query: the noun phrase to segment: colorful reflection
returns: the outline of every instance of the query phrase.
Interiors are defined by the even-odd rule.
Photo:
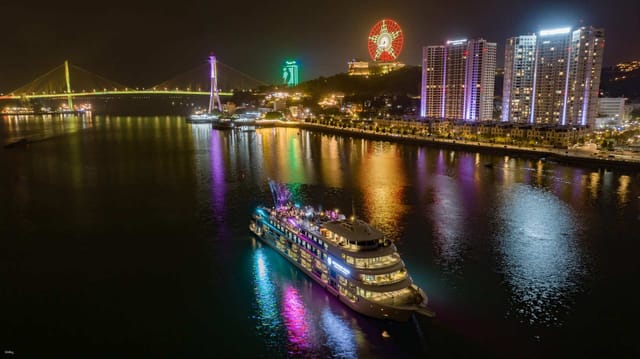
[[[460,190],[460,185],[456,183],[455,179],[447,176],[437,175],[433,178],[434,191],[433,194],[434,199],[430,210],[435,232],[435,241],[438,264],[442,267],[444,271],[450,274],[458,273],[461,268],[463,259],[462,249],[462,245],[464,233],[465,215],[463,199]]]
[[[321,138],[321,152],[322,159],[319,165],[323,182],[329,187],[334,187],[339,188],[343,186],[343,170],[341,167],[341,163],[340,156],[344,146],[339,137],[329,136],[323,136]]]
[[[284,290],[283,311],[282,313],[288,336],[290,349],[288,354],[297,355],[302,354],[310,349],[312,345],[310,341],[310,323],[303,303],[297,290],[292,285],[288,285]]]
[[[224,221],[226,208],[225,203],[225,195],[226,191],[224,153],[223,145],[220,133],[218,132],[213,133],[209,130],[211,138],[210,147],[211,174],[212,208],[215,217],[220,221]]]
[[[260,143],[262,151],[261,155],[263,159],[265,168],[269,172],[268,175],[283,182],[290,183],[304,183],[306,177],[313,177],[313,171],[309,172],[313,162],[309,160],[303,160],[303,149],[305,140],[297,129],[263,129],[258,132],[261,137]]]
[[[324,308],[321,314],[321,318],[320,325],[325,333],[327,341],[326,346],[331,350],[333,357],[344,358],[357,358],[357,345],[355,336],[352,329],[347,322],[337,316],[328,308]]]
[[[626,175],[621,175],[619,178],[619,185],[617,190],[618,198],[618,202],[620,207],[626,206],[629,202],[629,185],[631,181],[630,177]]]
[[[572,298],[577,292],[585,270],[577,246],[575,229],[580,227],[571,209],[553,194],[540,189],[520,184],[515,184],[502,194],[499,216],[503,225],[498,243],[503,263],[504,273],[512,294],[512,306],[507,313],[533,325],[553,326],[562,324],[562,317],[571,303]]]
[[[408,211],[405,204],[404,193],[407,181],[402,159],[399,155],[397,146],[382,142],[370,142],[367,149],[367,153],[363,154],[362,162],[357,177],[364,194],[364,203],[368,221],[384,233],[390,235],[395,240],[400,240],[403,228],[399,219]]]
[[[269,265],[266,260],[263,248],[258,248],[254,254],[254,289],[256,297],[257,309],[257,319],[256,328],[260,334],[268,338],[277,339],[279,335],[277,329],[281,324],[276,295],[276,288],[271,280],[269,275],[270,271]]]

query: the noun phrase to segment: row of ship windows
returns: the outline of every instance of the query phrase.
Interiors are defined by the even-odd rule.
[[[375,275],[361,274],[360,277],[363,282],[367,284],[381,285],[398,282],[405,279],[407,276],[407,271],[403,268],[399,270],[391,273]]]
[[[283,226],[278,223],[274,223],[274,226],[284,233],[289,239],[311,251],[319,255],[319,251],[314,247],[305,241],[298,238],[298,236],[293,233]],[[309,235],[310,238],[317,244],[327,250],[328,248],[327,244],[323,242],[318,240],[315,236]]]
[[[384,256],[379,257],[361,258],[355,258],[346,254],[342,253],[342,257],[345,262],[355,267],[362,268],[372,268],[388,266],[397,262],[401,259],[399,257],[396,253]]]
[[[410,289],[406,288],[394,291],[388,292],[374,292],[370,291],[357,287],[356,290],[356,294],[359,296],[375,300],[381,300],[388,299],[396,297],[400,297],[408,295],[411,293]]]
[[[306,235],[314,242],[325,249],[326,250],[328,250],[328,245],[323,241],[316,237],[314,234],[306,232],[307,231],[302,231],[302,233]]]

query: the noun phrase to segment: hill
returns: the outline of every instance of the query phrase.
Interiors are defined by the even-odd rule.
[[[611,97],[626,97],[632,102],[640,102],[640,62],[638,61],[626,64],[620,64],[615,67],[603,68],[600,89],[604,96]],[[634,64],[638,66],[630,66]]]
[[[357,94],[363,96],[402,95],[419,96],[420,92],[421,71],[421,67],[417,66],[405,66],[404,68],[397,70],[385,75],[379,75],[367,77],[357,76],[350,76],[346,73],[342,73],[328,77],[321,77],[301,83],[297,88],[315,97],[334,92],[341,92],[348,96]]]

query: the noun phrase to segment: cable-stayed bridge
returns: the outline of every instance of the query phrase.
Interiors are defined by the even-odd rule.
[[[149,88],[136,88],[127,86],[108,79],[65,61],[64,63],[5,95],[0,96],[0,100],[62,99],[68,100],[70,108],[72,99],[84,97],[98,98],[102,96],[134,96],[138,95],[153,96],[171,95],[210,96],[210,68],[208,63],[204,63],[191,70],[175,75],[170,79]],[[227,65],[217,62],[218,73],[217,77],[220,96],[232,96],[234,90],[245,90],[254,89],[267,84]]]

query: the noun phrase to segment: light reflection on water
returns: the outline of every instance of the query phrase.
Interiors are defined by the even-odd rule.
[[[289,354],[298,355],[307,351],[311,346],[310,339],[310,329],[311,325],[304,306],[298,292],[292,285],[288,284],[284,289],[283,312],[282,313],[287,331],[290,346]]]
[[[403,227],[399,220],[407,211],[407,206],[403,205],[406,177],[396,145],[391,145],[387,143],[376,142],[368,144],[366,152],[361,159],[360,171],[357,175],[357,180],[363,190],[365,213],[367,220],[393,239],[400,240]]]
[[[364,335],[356,322],[349,322],[342,316],[334,313],[333,304],[344,310],[341,303],[329,303],[325,292],[300,273],[270,248],[262,247],[259,241],[253,239],[253,269],[256,329],[259,335],[264,338],[271,355],[281,355],[285,349],[288,356],[299,357],[321,357],[354,358],[358,356],[359,345],[366,346],[367,342],[362,339]],[[276,269],[270,260],[281,262],[287,270]],[[357,338],[361,339],[359,344]]]
[[[320,324],[324,331],[327,337],[326,345],[330,348],[334,357],[345,358],[357,358],[357,350],[355,337],[348,323],[331,312],[328,308],[324,308],[321,314],[321,320]]]
[[[433,222],[436,234],[434,238],[436,251],[437,255],[436,259],[443,270],[450,274],[458,273],[461,268],[463,259],[462,252],[464,216],[459,184],[453,179],[449,177],[438,175],[433,178],[434,188],[433,194],[434,198],[430,212],[433,217]]]
[[[577,229],[580,225],[571,208],[549,192],[521,184],[515,184],[501,193],[498,214],[502,228],[498,240],[498,250],[502,257],[502,264],[505,278],[512,292],[511,305],[507,312],[507,316],[515,317],[534,325],[552,326],[561,324],[560,316],[564,314],[572,302],[574,296],[581,286],[585,268],[576,241]]]
[[[276,298],[276,289],[270,277],[270,264],[266,261],[263,247],[255,250],[254,259],[254,290],[256,298],[257,309],[256,328],[261,335],[267,338],[266,343],[270,346],[278,346],[280,333],[275,329],[279,328],[281,321]]]
[[[183,250],[191,255],[199,254],[202,247],[229,257],[229,265],[244,257],[243,266],[211,273],[186,261],[178,267],[193,279],[208,276],[229,285],[224,292],[217,287],[211,293],[193,289],[191,299],[215,296],[207,321],[217,332],[236,341],[246,341],[246,335],[219,324],[217,308],[224,308],[225,314],[244,323],[255,339],[245,347],[273,356],[372,356],[386,350],[393,353],[407,347],[408,357],[422,356],[412,337],[415,331],[387,327],[393,338],[380,339],[381,325],[348,309],[300,273],[270,248],[256,249],[244,258],[247,220],[256,203],[270,203],[266,179],[272,177],[290,185],[295,196],[312,204],[335,205],[348,212],[353,198],[357,211],[399,242],[399,248],[415,281],[432,297],[435,311],[441,314],[433,326],[424,330],[427,340],[450,330],[452,336],[429,344],[446,354],[455,345],[461,357],[473,356],[472,336],[459,335],[478,312],[489,318],[508,318],[487,324],[487,331],[513,337],[526,345],[532,331],[546,338],[569,336],[572,343],[601,340],[608,344],[631,339],[597,331],[613,321],[625,323],[630,305],[620,305],[620,298],[627,298],[629,283],[634,283],[633,256],[637,249],[635,226],[640,218],[639,175],[605,171],[595,171],[541,161],[336,137],[292,129],[259,129],[254,132],[212,131],[210,126],[185,125],[182,118],[95,117],[82,123],[74,119],[3,120],[0,124],[0,144],[14,137],[42,134],[46,139],[25,149],[0,150],[0,192],[5,208],[2,228],[32,241],[83,227],[88,239],[99,232],[86,223],[115,227],[140,221],[140,234],[155,226],[186,233],[185,237],[154,232],[154,245],[170,247],[171,257]],[[165,275],[169,261],[150,262],[146,253],[123,265],[123,270],[150,265],[150,273]],[[67,203],[73,214],[49,221],[54,204]],[[66,248],[57,254],[76,268],[85,268]],[[110,242],[91,242],[89,250],[99,254]],[[249,295],[230,301],[227,294],[240,288]],[[593,308],[608,312],[607,319],[591,318]],[[14,246],[14,253],[30,253],[38,248]],[[175,327],[175,323],[157,321],[156,326]],[[444,308],[461,315],[452,319]],[[226,262],[212,255],[210,263]],[[24,261],[36,268],[41,261]],[[30,237],[32,232],[47,235]],[[183,288],[171,287],[177,294]],[[32,266],[22,265],[18,272]]]

